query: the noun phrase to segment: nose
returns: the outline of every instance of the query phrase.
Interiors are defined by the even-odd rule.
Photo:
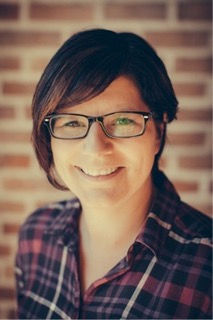
[[[99,155],[106,155],[111,153],[113,148],[113,142],[111,138],[107,137],[102,128],[100,123],[96,122],[93,122],[91,126],[89,131],[87,135],[83,140],[84,144],[84,153],[90,155],[88,154]]]

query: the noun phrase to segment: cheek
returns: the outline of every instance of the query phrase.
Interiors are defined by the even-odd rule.
[[[70,149],[67,144],[65,140],[65,142],[60,140],[54,139],[52,139],[51,144],[52,151],[53,155],[53,164],[56,170],[57,168],[57,170],[61,167],[67,162],[67,159],[71,157],[71,156],[68,150]]]
[[[143,167],[144,170],[146,170],[150,171],[154,162],[155,156],[158,152],[160,143],[153,137],[145,138],[145,136],[143,136],[137,141],[135,141],[135,144],[131,147],[129,144],[128,151],[129,158],[131,158],[130,162],[134,164],[135,164],[135,168],[139,168]]]
[[[151,172],[154,162],[156,154],[159,152],[160,147],[161,143],[161,139],[160,136],[155,128],[153,128],[154,130],[147,131],[147,132],[148,133],[143,136],[141,136],[140,142],[135,145],[135,148],[134,157],[139,167],[143,166],[143,172],[146,171],[148,175]]]
[[[53,164],[55,167],[55,163],[56,165],[58,161],[58,158],[60,158],[61,152],[62,151],[59,144],[56,140],[57,139],[52,139],[51,142],[51,146],[53,157]]]

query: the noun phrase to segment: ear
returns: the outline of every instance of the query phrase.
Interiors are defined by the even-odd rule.
[[[155,146],[155,155],[158,154],[158,153],[161,149],[162,141],[165,134],[165,128],[166,124],[165,122],[161,122],[161,123],[156,124],[156,129]]]

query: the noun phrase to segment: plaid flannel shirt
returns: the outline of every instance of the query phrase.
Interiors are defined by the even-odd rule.
[[[124,258],[102,278],[94,282],[82,296],[81,294],[78,270],[78,247],[79,241],[78,224],[81,208],[79,201],[75,199],[49,205],[38,210],[29,217],[22,227],[20,232],[19,247],[16,259],[18,314],[19,319],[212,319],[211,288],[212,271],[211,266],[211,219],[180,201],[180,199],[172,185],[161,172],[158,183],[158,192],[145,224]]]

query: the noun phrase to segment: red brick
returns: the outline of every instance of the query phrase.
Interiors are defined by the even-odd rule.
[[[48,20],[76,20],[80,21],[85,20],[89,20],[93,18],[94,14],[94,6],[91,4],[87,3],[80,3],[80,4],[76,2],[77,3],[67,4],[45,3],[35,2],[31,4],[30,9],[30,16],[32,19],[43,20],[47,21]]]
[[[106,18],[111,19],[162,19],[166,18],[166,5],[162,3],[155,2],[149,3],[127,3],[119,4],[113,3],[111,0],[111,2],[105,5],[104,8],[104,14]]]
[[[17,313],[15,309],[11,309],[13,308],[11,306],[8,311],[7,319],[12,319],[10,320],[15,319],[17,318]]]
[[[208,45],[211,36],[210,32],[206,31],[202,31],[196,30],[198,31],[154,31],[146,32],[145,37],[148,41],[154,45],[154,46],[159,47],[163,46],[164,47],[197,47],[204,46]]]
[[[185,110],[180,108],[180,110],[178,114],[178,120],[183,121],[200,121],[211,122],[212,120],[212,112],[211,108],[207,109],[193,110]]]
[[[174,89],[176,93],[177,96],[203,96],[205,93],[206,88],[205,84],[201,83],[195,83],[189,82],[191,83],[173,83]]]
[[[6,234],[17,234],[20,228],[20,224],[15,223],[11,223],[9,224],[4,224],[3,227],[3,232]]]
[[[183,1],[179,3],[178,8],[178,16],[180,20],[183,20],[206,21],[206,20],[211,21],[212,17],[212,1],[210,0],[192,0],[190,1]]]
[[[14,279],[14,266],[12,265],[9,266],[8,265],[4,273],[7,278]]]
[[[41,71],[43,71],[46,66],[48,63],[50,59],[50,57],[48,58],[37,58],[32,61],[31,66],[32,70]]]
[[[15,213],[19,212],[23,212],[25,208],[24,204],[19,202],[9,201],[0,201],[0,212],[15,212]]]
[[[14,300],[15,296],[15,293],[14,288],[6,287],[0,287],[0,300]]]
[[[197,204],[197,202],[194,206],[196,207],[196,209],[202,212],[208,216],[212,218],[212,211],[213,213],[212,209],[212,205],[210,204]]]
[[[7,245],[0,245],[0,256],[3,257],[1,256],[6,256],[10,255],[11,251],[9,246]]]
[[[60,33],[58,32],[48,32],[42,31],[44,32],[34,31],[14,31],[6,30],[4,31],[0,31],[0,46],[22,46],[26,47],[51,46],[59,46],[60,44]]]
[[[15,109],[13,107],[7,106],[0,106],[0,119],[14,119],[15,115]]]
[[[195,145],[200,145],[204,144],[206,136],[204,133],[199,133],[199,132],[197,133],[184,133],[170,134],[169,136],[169,140],[172,144],[179,145],[183,145],[181,146],[188,145],[188,146]]]
[[[25,109],[25,116],[26,118],[31,120],[32,118],[32,111],[30,106],[27,106]]]
[[[42,180],[28,179],[30,180],[25,179],[21,179],[9,178],[11,179],[6,179],[3,181],[3,185],[6,190],[22,190],[32,192],[32,190],[36,190],[37,189],[41,190],[42,189],[46,190],[47,186],[47,184],[46,180]]]
[[[19,59],[14,57],[15,58],[9,57],[0,57],[0,70],[19,70],[20,68],[20,63]]]
[[[34,92],[36,85],[37,84],[22,82],[14,82],[10,81],[12,82],[4,82],[2,86],[2,90],[4,94],[8,94],[25,95],[27,94],[32,95]]]
[[[29,143],[31,138],[31,134],[29,133],[18,131],[17,132],[13,131],[14,132],[8,131],[4,131],[0,130],[0,141],[3,143],[8,143],[13,142],[11,143],[18,142],[27,142]]]
[[[174,180],[173,183],[178,191],[181,192],[192,192],[192,191],[194,192],[198,190],[198,183],[196,182],[190,182],[178,180]]]
[[[19,18],[19,14],[20,10],[19,5],[16,3],[8,3],[5,1],[6,2],[0,3],[0,20],[17,20]]]
[[[165,169],[168,163],[168,162],[164,155],[163,154],[159,161],[159,168],[163,169],[161,170]]]
[[[9,155],[1,155],[0,158],[0,167],[9,168],[15,167],[20,168],[24,168],[29,167],[30,163],[30,157],[27,155],[17,154],[19,155],[11,155],[7,154]]]
[[[195,58],[192,57],[188,58],[177,58],[176,63],[176,67],[175,65],[176,71],[190,72],[209,73],[213,72],[212,71],[212,60],[210,57],[206,58]]]
[[[205,156],[183,156],[178,159],[178,162],[181,168],[192,170],[197,169],[201,169],[205,170],[207,169],[211,169],[212,165],[212,159],[211,155],[207,156],[203,155]]]

